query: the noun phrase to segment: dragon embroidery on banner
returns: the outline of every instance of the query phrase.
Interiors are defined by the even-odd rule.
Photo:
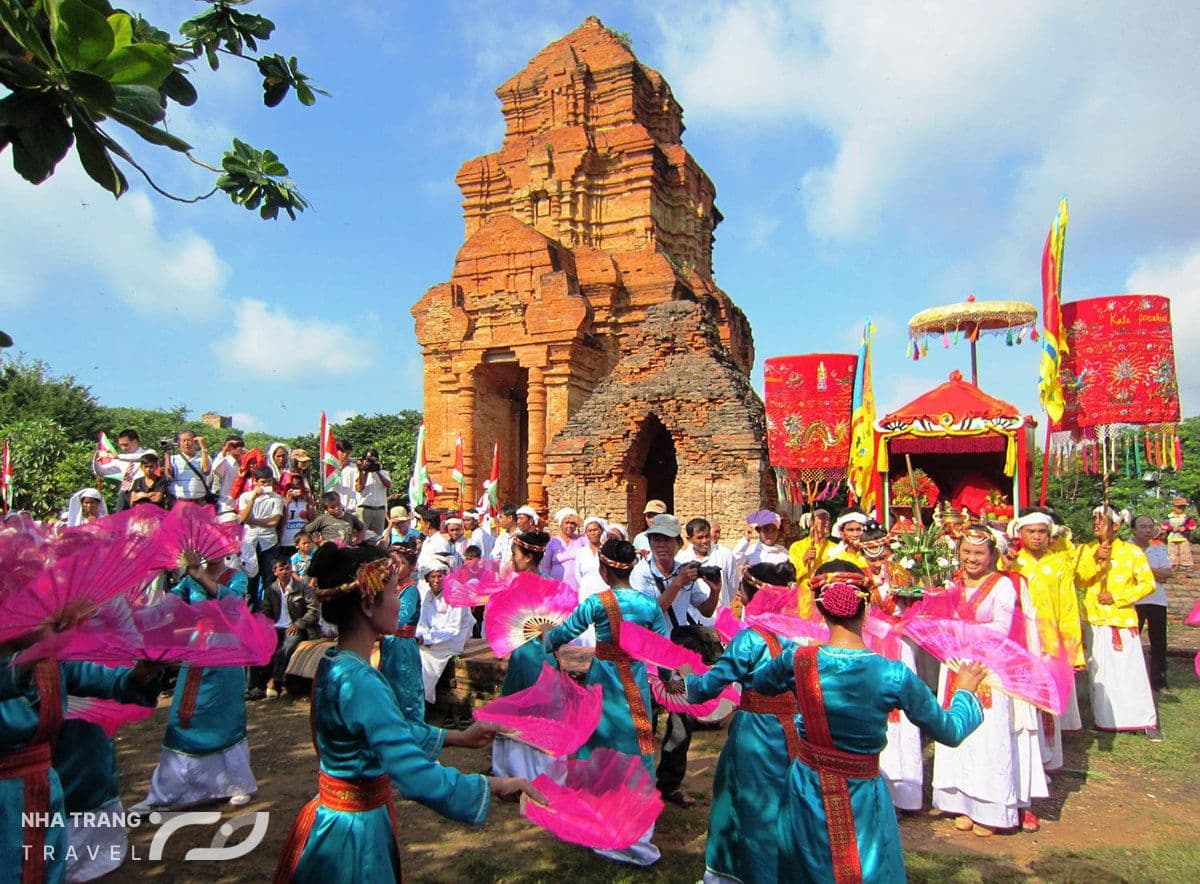
[[[825,449],[837,447],[844,439],[846,429],[845,422],[840,422],[832,428],[823,420],[814,420],[806,426],[798,415],[791,415],[785,421],[785,428],[788,434],[788,446],[796,448],[804,448],[817,440]]]

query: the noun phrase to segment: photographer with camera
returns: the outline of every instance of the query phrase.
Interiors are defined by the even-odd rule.
[[[364,453],[363,458],[357,461],[354,489],[357,495],[359,517],[366,527],[381,537],[388,525],[386,512],[388,491],[392,484],[388,472],[382,468],[378,452],[375,448],[369,448]]]
[[[711,526],[707,519],[695,518],[686,523],[685,530],[689,545],[682,550],[676,558],[678,564],[694,562],[698,565],[698,576],[702,579],[714,578],[719,580],[721,588],[718,608],[731,606],[738,589],[737,571],[731,551],[713,545],[711,537]],[[700,615],[695,618],[704,625],[712,626],[715,618]],[[693,607],[692,612],[699,614]]]
[[[637,563],[630,576],[630,586],[656,601],[665,614],[671,629],[670,641],[700,653],[706,662],[713,662],[721,655],[723,648],[715,631],[696,622],[688,611],[694,606],[702,617],[712,617],[717,609],[722,587],[720,575],[708,570],[702,576],[697,561],[682,563],[676,561],[682,542],[679,520],[672,514],[658,514],[652,518],[645,532],[651,554]],[[657,786],[664,800],[686,808],[696,802],[682,787],[687,765],[687,755],[696,721],[693,715],[671,712],[666,726],[657,774]]]
[[[207,451],[204,438],[184,429],[178,435],[178,451],[173,440],[165,438],[158,441],[163,452],[164,474],[168,481],[171,496],[178,501],[184,500],[199,504],[216,503],[216,497],[212,494],[208,478],[212,463]]]

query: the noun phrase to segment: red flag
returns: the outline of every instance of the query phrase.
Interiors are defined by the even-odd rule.
[[[340,465],[338,460],[336,442],[327,418],[326,413],[322,411],[320,424],[319,453],[320,457],[321,487],[322,493],[332,490],[340,483]]]
[[[0,455],[0,502],[6,515],[12,509],[13,490],[12,483],[13,476],[11,464],[9,443],[6,438],[3,445],[2,457]]]
[[[488,515],[495,517],[499,509],[498,486],[500,468],[498,441],[494,443],[493,454],[490,476],[484,483],[484,492],[477,505],[481,511],[486,509]]]
[[[463,442],[461,435],[457,437],[455,447],[455,459],[454,466],[452,470],[452,479],[458,485],[460,490],[459,496],[460,502],[465,495],[465,485],[466,483],[464,461]]]

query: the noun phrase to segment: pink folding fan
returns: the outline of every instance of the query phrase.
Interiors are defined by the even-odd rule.
[[[101,727],[109,738],[113,737],[119,728],[127,724],[139,722],[151,717],[155,711],[155,707],[147,707],[135,704],[124,704],[111,700],[88,697],[67,696],[67,718],[87,721]]]
[[[668,639],[646,628],[633,623],[622,622],[620,626],[619,647],[632,657],[645,663],[668,669],[677,669],[685,665],[690,666],[693,673],[702,675],[708,669],[699,654],[674,643]]]
[[[714,627],[723,643],[728,644],[737,633],[747,628],[747,624],[735,616],[730,608],[724,607],[719,610],[715,622]]]
[[[729,685],[716,697],[700,703],[688,703],[685,693],[674,693],[668,690],[656,671],[648,671],[647,675],[655,703],[671,712],[690,714],[698,718],[708,718],[724,705],[731,710],[739,703],[741,694],[739,685]]]
[[[179,501],[164,519],[155,535],[156,545],[155,564],[161,568],[186,568],[208,561],[214,561],[240,551],[240,541],[219,522],[212,506],[201,505],[186,501]]]
[[[492,596],[508,588],[509,584],[499,576],[499,563],[488,562],[486,563],[468,563],[446,575],[443,584],[443,596],[449,604],[458,607],[474,607],[485,605]]]
[[[532,783],[545,796],[548,803],[543,806],[522,798],[521,815],[565,841],[596,849],[617,850],[629,847],[651,828],[665,807],[653,779],[637,756],[626,755],[607,749],[597,749],[587,760],[558,760]]]
[[[578,750],[591,736],[599,723],[604,692],[600,685],[580,686],[569,676],[545,664],[535,684],[527,688],[493,700],[474,713],[478,720],[496,723],[514,732],[515,738],[553,756],[565,756]]]
[[[531,574],[523,574],[510,587],[491,598],[484,611],[484,635],[495,654],[500,657],[508,655],[519,646],[539,636],[544,628],[562,624],[578,605],[578,592],[568,584]]]

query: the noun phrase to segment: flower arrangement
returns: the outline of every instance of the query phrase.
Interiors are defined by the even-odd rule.
[[[953,576],[958,567],[958,563],[953,546],[937,524],[920,531],[899,536],[892,541],[893,560],[912,574],[914,586],[910,594],[920,596],[922,589],[940,587]]]
[[[911,478],[907,475],[902,476],[891,483],[890,499],[892,504],[898,506],[913,506],[915,498],[919,499],[921,506],[927,509],[933,506],[937,502],[939,495],[936,483],[921,469],[912,470]]]
[[[985,504],[982,509],[981,518],[988,520],[1003,521],[1013,519],[1014,511],[1007,497],[997,489],[992,489],[987,494]]]

